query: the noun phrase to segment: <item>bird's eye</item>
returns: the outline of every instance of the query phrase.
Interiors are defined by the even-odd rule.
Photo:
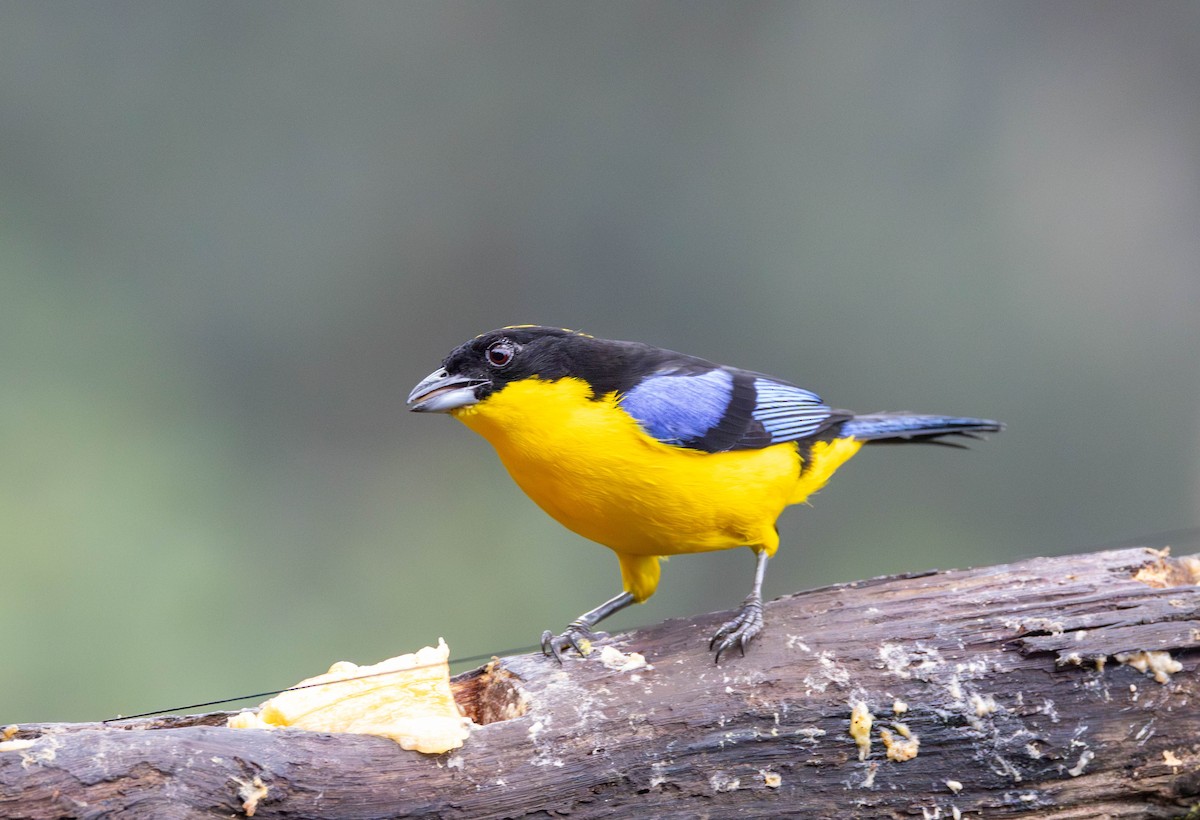
[[[504,339],[491,344],[486,351],[486,356],[489,363],[493,366],[499,368],[504,367],[510,363],[516,351],[516,345],[508,339]]]

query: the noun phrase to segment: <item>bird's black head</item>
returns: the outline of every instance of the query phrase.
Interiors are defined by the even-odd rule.
[[[497,329],[483,334],[453,350],[443,361],[442,367],[420,382],[409,395],[408,404],[411,410],[422,412],[446,412],[482,401],[511,383],[530,377],[551,381],[570,376],[588,381],[594,397],[627,389],[649,368],[654,367],[666,352],[642,344],[597,339],[580,332],[558,328],[522,325]]]

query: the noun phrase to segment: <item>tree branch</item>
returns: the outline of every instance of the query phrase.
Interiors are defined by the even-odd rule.
[[[225,713],[108,724],[22,725],[0,753],[0,815],[11,818],[116,817],[212,818],[243,814],[259,817],[364,818],[396,817],[655,816],[951,817],[979,812],[990,818],[1180,817],[1200,815],[1200,586],[1200,562],[1131,549],[1028,561],[979,569],[875,579],[794,594],[766,606],[766,630],[743,659],[734,653],[715,666],[706,643],[723,614],[673,621],[610,639],[618,649],[643,653],[654,668],[627,671],[609,669],[596,656],[559,665],[540,656],[511,657],[455,679],[458,702],[482,725],[456,752],[425,757],[377,737],[224,728]],[[858,704],[858,730],[869,711],[874,725],[851,736],[851,713]]]

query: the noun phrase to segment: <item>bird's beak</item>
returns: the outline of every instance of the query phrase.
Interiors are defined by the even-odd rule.
[[[451,375],[443,368],[439,368],[417,384],[408,397],[407,403],[410,410],[418,412],[446,412],[477,403],[476,387],[486,384],[486,380]]]

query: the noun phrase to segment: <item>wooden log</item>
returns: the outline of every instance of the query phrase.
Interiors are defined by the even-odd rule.
[[[1145,549],[1127,549],[966,570],[891,577],[833,586],[785,597],[766,606],[767,629],[743,658],[734,653],[715,666],[706,642],[724,614],[672,621],[606,641],[623,651],[643,653],[653,668],[619,671],[593,656],[559,665],[539,655],[507,658],[456,678],[456,696],[480,725],[461,749],[432,757],[404,750],[385,738],[303,732],[226,729],[224,713],[100,724],[20,725],[0,752],[0,815],[7,818],[114,817],[210,818],[246,815],[262,818],[507,817],[917,817],[1160,818],[1200,815],[1200,562]]]

